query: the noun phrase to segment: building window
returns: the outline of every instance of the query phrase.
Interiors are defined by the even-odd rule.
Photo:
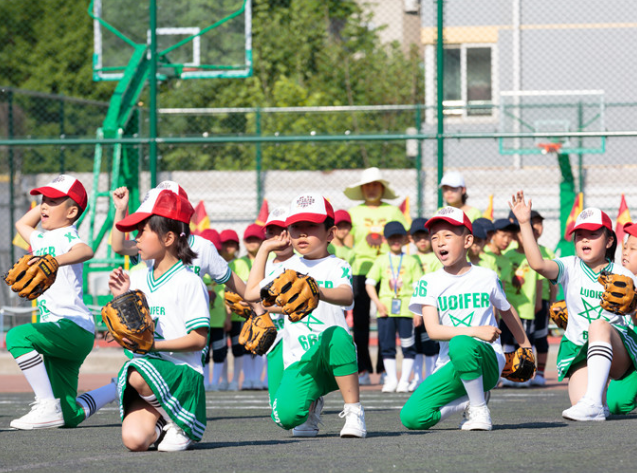
[[[496,92],[495,67],[495,45],[463,44],[444,46],[444,91],[443,96],[444,113],[446,117],[463,119],[480,118],[495,118],[495,112],[493,98]],[[434,45],[428,45],[425,50],[426,105],[428,106],[427,121],[435,121],[436,89],[436,62],[435,57],[436,51]]]

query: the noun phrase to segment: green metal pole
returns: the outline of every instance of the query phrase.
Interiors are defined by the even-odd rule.
[[[437,33],[436,56],[437,101],[437,184],[442,180],[444,168],[444,115],[443,110],[444,88],[444,54],[443,33],[444,21],[443,17],[444,7],[444,0],[435,0],[437,4]],[[443,206],[442,191],[438,187],[438,207]]]
[[[423,198],[424,186],[422,178],[422,149],[423,141],[419,139],[417,142],[416,171],[417,171],[416,181],[417,191],[417,213],[418,217],[423,217],[424,213],[423,206]],[[415,118],[416,124],[416,129],[420,132],[422,126],[421,119],[421,105],[418,105],[416,109],[416,114]]]
[[[157,53],[156,48],[157,8],[156,0],[150,0],[149,6],[150,12],[149,11],[150,23],[149,27],[150,33],[150,61],[149,84],[149,135],[152,140],[149,147],[150,173],[150,184],[152,189],[157,186],[157,144],[154,140],[157,136]]]
[[[260,142],[257,142],[255,150],[256,154],[256,175],[257,197],[257,205],[256,212],[258,217],[263,200],[262,175],[262,146]],[[255,112],[255,131],[257,136],[261,136],[261,111],[258,107]]]
[[[15,176],[13,147],[9,147],[8,151],[9,163],[9,219],[10,223],[9,227],[10,233],[10,261],[15,261],[15,248],[12,242],[13,242],[15,234],[14,229],[15,220],[14,219],[15,204],[14,193],[14,180]],[[9,139],[14,139],[13,107],[13,90],[8,90],[8,131]]]

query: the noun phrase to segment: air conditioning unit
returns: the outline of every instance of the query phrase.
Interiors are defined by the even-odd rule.
[[[403,0],[404,2],[404,10],[406,14],[417,15],[419,12],[419,0]]]

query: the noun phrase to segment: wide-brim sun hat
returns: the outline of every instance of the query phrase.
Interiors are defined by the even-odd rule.
[[[344,194],[351,200],[365,200],[361,187],[366,184],[374,182],[380,182],[384,187],[384,191],[381,198],[391,200],[397,198],[397,194],[393,189],[388,181],[382,177],[381,171],[376,167],[372,167],[364,170],[359,181],[349,186],[344,190]]]

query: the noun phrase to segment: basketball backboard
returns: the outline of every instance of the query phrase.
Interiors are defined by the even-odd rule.
[[[173,77],[184,79],[219,78],[241,78],[250,77],[252,72],[251,17],[251,0],[185,0],[177,2],[165,0],[157,0],[157,22],[156,35],[158,66],[158,79]],[[132,2],[128,0],[92,0],[88,11],[94,22],[93,80],[98,81],[112,81],[121,79],[136,46],[150,43],[149,18],[149,2]]]
[[[605,112],[604,91],[600,90],[556,90],[552,91],[511,91],[501,92],[499,108],[500,118],[500,133],[536,133],[601,132],[605,131],[604,118]],[[531,138],[499,138],[500,154],[542,154],[547,144],[556,143],[560,145],[560,153],[569,154],[592,154],[605,152],[605,137],[567,137],[550,136]]]

